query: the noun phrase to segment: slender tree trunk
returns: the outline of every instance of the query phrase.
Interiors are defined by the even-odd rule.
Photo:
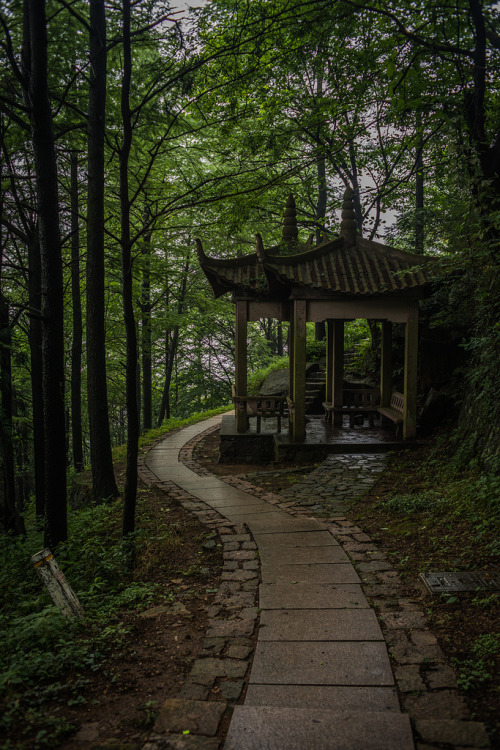
[[[424,254],[424,249],[425,226],[424,224],[424,178],[423,155],[423,141],[421,138],[416,150],[416,165],[415,202],[415,252],[418,254]],[[417,113],[417,130],[421,129],[422,123],[420,113]]]
[[[33,452],[35,491],[35,510],[37,519],[43,519],[45,512],[45,480],[44,465],[45,461],[43,397],[42,331],[41,308],[41,262],[39,241],[37,234],[28,242],[29,290],[29,305],[30,309],[29,330],[33,429]]]
[[[282,358],[284,354],[283,335],[283,325],[281,320],[278,320],[277,325],[277,355]]]
[[[88,409],[90,441],[90,450],[94,495],[97,500],[118,496],[118,491],[113,471],[106,376],[105,295],[104,230],[104,140],[106,93],[106,26],[104,0],[90,0],[90,64],[88,127],[88,186],[87,209],[86,328]]]
[[[160,426],[165,419],[169,419],[171,415],[170,398],[170,388],[174,363],[177,350],[179,335],[179,326],[175,326],[171,333],[167,331],[165,338],[165,378],[157,424]]]
[[[40,246],[42,277],[42,320],[43,392],[45,448],[45,504],[47,525],[46,542],[54,546],[67,538],[66,463],[65,409],[64,400],[64,310],[63,279],[56,157],[47,79],[47,36],[44,0],[27,0],[29,27],[30,53],[30,64],[28,90],[38,206]]]
[[[72,297],[73,331],[71,358],[71,417],[73,462],[75,470],[79,472],[83,470],[83,445],[81,399],[82,380],[81,375],[82,345],[82,337],[83,333],[80,291],[80,266],[79,262],[80,248],[79,238],[78,187],[78,166],[77,155],[74,151],[71,155],[71,228],[72,232],[71,251],[71,281]]]
[[[3,483],[3,501],[1,510],[3,527],[7,531],[13,531],[18,534],[25,534],[23,518],[18,511],[16,500],[16,481],[13,434],[13,405],[11,360],[12,338],[9,306],[2,289],[3,254],[3,236],[1,231],[2,225],[0,221],[0,391],[1,405],[0,426],[0,447],[2,459]],[[0,217],[3,211],[3,195],[0,193]],[[2,177],[0,160],[0,177]],[[2,186],[2,182],[0,178],[0,191]]]
[[[165,355],[166,359],[165,366],[165,378],[157,425],[161,426],[165,418],[170,418],[170,387],[173,369],[179,338],[179,327],[177,324],[173,329],[171,341],[169,338],[169,332],[166,333],[165,344]],[[190,257],[188,253],[185,264],[177,308],[178,316],[182,315],[187,286],[187,279],[190,266]]]
[[[139,417],[137,399],[137,338],[133,302],[133,285],[130,228],[130,206],[128,177],[129,159],[132,140],[132,126],[129,99],[132,68],[130,34],[130,0],[122,0],[123,24],[123,70],[121,100],[121,110],[123,133],[123,141],[120,153],[120,190],[121,224],[122,280],[123,309],[126,335],[126,397],[127,419],[127,449],[126,472],[124,496],[123,534],[127,535],[135,530],[135,513],[137,486],[137,470],[139,427]]]
[[[142,376],[142,398],[143,420],[143,430],[151,429],[152,425],[152,344],[151,321],[151,302],[150,279],[150,232],[145,239],[145,250],[143,256],[142,283],[142,292],[141,309],[142,313],[141,326]]]

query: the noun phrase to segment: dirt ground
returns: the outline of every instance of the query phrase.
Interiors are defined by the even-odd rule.
[[[200,651],[207,625],[207,607],[212,601],[219,582],[222,563],[220,548],[211,539],[209,530],[160,490],[142,488],[139,498],[138,524],[152,539],[159,523],[163,522],[167,510],[169,523],[177,529],[178,542],[173,549],[162,549],[161,540],[151,542],[137,572],[137,579],[162,584],[157,602],[153,601],[144,612],[124,611],[119,614],[125,631],[115,646],[103,669],[86,674],[87,685],[81,692],[83,704],[72,706],[55,704],[49,708],[55,716],[64,716],[79,729],[60,746],[64,750],[81,750],[118,747],[122,750],[135,750],[146,740],[153,726],[157,710],[167,698],[177,696],[192,663]]]

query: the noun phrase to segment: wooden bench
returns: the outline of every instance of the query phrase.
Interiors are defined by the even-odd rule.
[[[390,404],[388,407],[383,407],[379,406],[377,410],[383,418],[386,418],[396,423],[396,437],[399,438],[401,434],[401,427],[403,423],[404,401],[404,395],[399,392],[392,392]]]
[[[374,425],[374,418],[378,411],[378,403],[380,396],[380,392],[378,388],[372,389],[361,388],[359,389],[344,389],[343,394],[343,406],[334,406],[329,402],[324,402],[323,406],[325,410],[325,419],[330,422],[334,421],[334,414],[348,414],[350,426],[354,427],[354,418],[358,415],[368,415],[369,424],[372,428]]]
[[[277,417],[278,432],[281,432],[281,419],[283,415],[285,398],[284,397],[272,395],[246,396],[237,396],[233,385],[232,390],[232,399],[236,411],[242,411],[246,414],[247,426],[249,417],[255,416],[257,421],[257,432],[261,431],[261,421],[262,417]]]

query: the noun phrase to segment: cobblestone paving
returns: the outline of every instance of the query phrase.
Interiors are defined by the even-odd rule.
[[[344,516],[353,504],[373,486],[384,469],[387,459],[386,454],[342,454],[329,456],[319,467],[311,472],[304,478],[282,492],[284,496],[300,505],[307,507],[317,515],[327,514],[329,517]]]

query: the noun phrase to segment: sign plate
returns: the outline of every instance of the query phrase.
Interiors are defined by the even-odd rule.
[[[482,572],[443,572],[421,573],[420,576],[431,593],[463,592],[480,590],[495,591],[500,591],[500,574],[494,571],[484,571]]]

